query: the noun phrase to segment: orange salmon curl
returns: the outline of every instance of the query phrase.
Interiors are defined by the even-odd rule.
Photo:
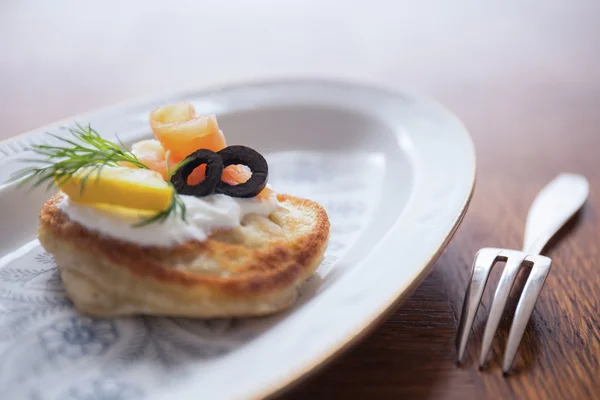
[[[164,179],[168,179],[166,156],[169,150],[169,165],[172,167],[183,160],[190,154],[199,149],[207,149],[217,152],[227,146],[224,135],[218,126],[217,118],[213,115],[209,116],[198,116],[193,104],[183,102],[178,104],[160,107],[151,111],[149,118],[151,128],[157,140],[145,140],[135,143],[132,147],[132,153],[144,164],[149,168],[160,173]],[[223,173],[222,180],[231,185],[244,183],[250,178],[251,172],[247,167],[239,165],[233,165],[226,168]],[[205,166],[201,165],[193,171],[188,178],[188,184],[194,185],[203,181],[205,174]],[[270,197],[275,193],[269,188],[265,188],[257,197],[265,199]]]
[[[193,152],[199,149],[208,149],[216,152],[226,147],[225,137],[218,127],[217,119],[214,115],[208,116],[198,116],[193,105],[189,103],[179,103],[179,104],[160,107],[150,112],[150,125],[156,138],[166,150],[170,150],[172,155],[180,159],[183,159]]]

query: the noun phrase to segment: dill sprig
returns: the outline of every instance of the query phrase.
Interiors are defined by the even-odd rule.
[[[31,183],[36,187],[46,183],[48,190],[56,184],[61,185],[65,183],[82,169],[86,167],[86,175],[82,178],[81,189],[82,193],[88,179],[95,173],[97,180],[100,176],[101,170],[107,166],[118,166],[122,163],[128,163],[133,166],[148,169],[122,142],[116,144],[104,138],[89,125],[85,126],[77,124],[75,128],[68,129],[74,139],[67,139],[51,133],[47,133],[64,145],[32,145],[29,150],[42,157],[38,158],[21,160],[39,165],[25,168],[18,171],[11,175],[9,181],[13,182],[22,179],[19,186]],[[169,207],[165,210],[158,212],[153,216],[134,224],[134,226],[142,226],[157,222],[162,223],[171,215],[179,214],[185,222],[186,206],[173,187],[173,196]],[[178,169],[189,161],[184,160],[171,170],[167,160],[167,183],[172,186],[169,179]]]
[[[120,162],[126,162],[138,167],[147,169],[148,167],[139,161],[135,155],[121,146],[101,137],[90,125],[86,126],[76,125],[76,128],[70,128],[69,131],[75,140],[64,138],[51,133],[47,134],[66,145],[33,145],[28,149],[43,158],[23,160],[32,163],[41,164],[41,166],[33,166],[16,171],[9,180],[14,181],[25,178],[18,184],[22,185],[33,182],[34,187],[47,183],[48,190],[56,182],[62,184],[69,180],[75,173],[83,168],[90,168],[82,180],[82,189],[90,176],[95,172],[98,177],[102,168],[106,166],[118,166]]]
[[[186,158],[171,169],[169,162],[170,155],[170,151],[167,151],[165,156],[168,181],[167,181],[172,188],[173,186],[173,191],[174,195],[169,206],[166,210],[157,213],[151,217],[144,219],[132,226],[137,227],[141,227],[155,222],[162,223],[171,215],[179,214],[183,221],[186,222],[186,207],[184,202],[176,193],[175,189],[170,181],[170,179],[177,170],[193,160]]]

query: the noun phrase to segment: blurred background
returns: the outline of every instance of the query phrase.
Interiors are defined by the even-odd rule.
[[[596,310],[600,293],[597,264],[600,220],[598,201],[600,102],[600,0],[324,0],[68,1],[0,0],[0,140],[75,114],[137,98],[258,80],[316,77],[340,79],[422,92],[449,107],[467,125],[477,149],[477,186],[466,219],[429,276],[371,337],[290,396],[294,398],[436,398],[440,399],[521,398],[598,398],[598,322]],[[556,265],[545,287],[521,351],[530,368],[509,380],[497,373],[479,373],[475,363],[456,368],[454,345],[456,326],[471,262],[476,251],[483,246],[520,247],[527,209],[538,191],[561,171],[586,174],[591,184],[590,204],[584,209],[574,234],[562,239],[560,246],[549,253]],[[568,303],[554,300],[564,295],[578,299]],[[577,296],[586,287],[586,296]]]
[[[600,2],[596,0],[509,0],[493,2],[458,0],[395,1],[293,0],[110,1],[94,2],[70,1],[4,1],[0,5],[0,140],[77,113],[137,97],[251,80],[284,77],[332,77],[422,91],[444,102],[460,114],[461,108],[484,107],[505,108],[507,96],[526,105],[535,96],[596,96],[600,75],[598,59]]]

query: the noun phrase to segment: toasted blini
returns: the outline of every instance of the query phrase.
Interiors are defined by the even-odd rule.
[[[192,241],[172,247],[144,247],[96,233],[73,221],[56,206],[61,198],[57,195],[49,200],[41,210],[38,237],[44,248],[55,257],[68,295],[79,311],[96,316],[113,316],[143,314],[170,316],[203,317],[257,316],[273,313],[291,306],[296,299],[299,286],[315,271],[321,261],[328,242],[330,224],[325,210],[315,202],[286,195],[279,195],[278,200],[282,206],[267,218],[254,215],[247,216],[238,228],[214,232],[206,241]]]

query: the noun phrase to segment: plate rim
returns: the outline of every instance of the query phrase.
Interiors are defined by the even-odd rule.
[[[243,88],[272,87],[291,85],[322,85],[348,89],[373,91],[393,97],[410,97],[420,104],[424,104],[447,117],[460,126],[464,138],[469,145],[472,161],[468,192],[448,230],[444,232],[442,243],[431,253],[420,267],[417,274],[411,278],[409,283],[399,286],[384,306],[372,315],[367,315],[360,327],[337,341],[299,370],[292,370],[283,378],[276,380],[262,390],[250,394],[255,399],[271,398],[295,387],[322,369],[336,358],[367,337],[390,316],[391,312],[418,286],[429,273],[437,260],[447,247],[460,225],[468,209],[475,189],[477,177],[477,161],[474,143],[465,125],[451,110],[435,100],[413,90],[397,89],[382,85],[353,80],[321,78],[279,78],[269,79],[235,81],[226,84],[206,86],[135,97],[60,119],[30,130],[0,140],[0,149],[12,143],[18,149],[9,155],[0,150],[0,161],[6,156],[14,156],[25,150],[30,145],[26,139],[70,122],[83,119],[87,116],[124,108],[139,106],[147,102],[178,97],[205,96],[217,92]],[[0,190],[5,185],[0,184]]]
[[[263,399],[272,398],[284,393],[303,383],[310,378],[326,367],[338,357],[342,355],[365,339],[387,320],[396,307],[400,306],[404,299],[412,294],[413,290],[422,283],[429,273],[454,236],[466,214],[474,192],[476,177],[474,177],[469,194],[460,211],[460,215],[452,222],[452,226],[441,246],[432,254],[415,278],[413,278],[409,284],[400,289],[401,293],[394,298],[393,301],[386,305],[382,311],[378,311],[377,315],[373,318],[356,332],[344,338],[351,337],[340,345],[336,347],[330,346],[331,351],[316,361],[309,367],[294,377],[288,380],[282,385],[270,391],[264,391],[260,396],[252,397],[255,399]]]

